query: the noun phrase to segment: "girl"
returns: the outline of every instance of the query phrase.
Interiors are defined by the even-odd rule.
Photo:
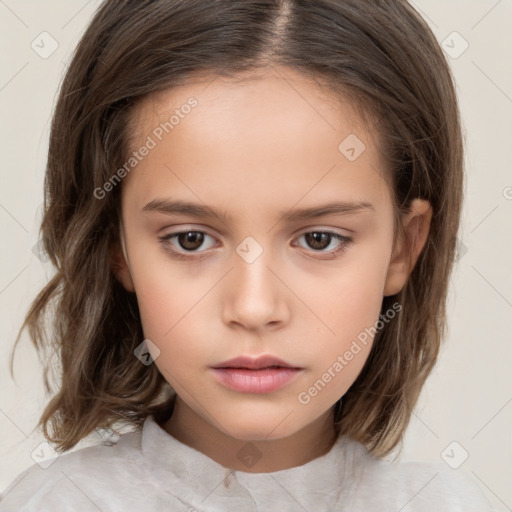
[[[445,299],[453,260],[462,199],[462,145],[456,97],[449,69],[432,33],[413,9],[403,0],[188,0],[108,1],[101,6],[80,42],[65,77],[53,120],[47,169],[42,240],[57,273],[34,301],[24,323],[38,349],[56,347],[62,363],[62,383],[39,420],[45,435],[61,455],[25,470],[5,491],[0,510],[246,511],[489,510],[490,506],[472,481],[444,465],[390,462],[384,459],[399,445],[421,389],[436,360],[445,325]],[[117,430],[125,424],[136,428],[102,445],[64,453],[97,428]],[[51,331],[45,331],[45,316],[54,307]]]

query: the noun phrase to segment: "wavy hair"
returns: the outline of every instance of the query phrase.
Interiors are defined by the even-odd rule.
[[[397,234],[399,214],[407,211],[413,198],[428,199],[433,209],[429,238],[404,288],[398,294],[383,298],[382,313],[397,302],[403,306],[398,316],[377,333],[370,355],[356,381],[334,408],[335,430],[364,444],[374,455],[383,457],[399,445],[423,385],[436,360],[445,331],[447,289],[455,255],[463,191],[463,148],[459,114],[453,78],[440,46],[422,18],[405,0],[107,0],[99,7],[76,48],[62,82],[52,121],[44,188],[44,207],[40,238],[56,272],[33,301],[20,328],[11,357],[11,376],[15,348],[25,327],[43,362],[45,391],[54,393],[38,423],[47,438],[61,452],[68,450],[98,427],[110,427],[119,421],[139,428],[150,413],[159,421],[172,414],[175,393],[154,364],[145,367],[132,353],[144,338],[135,294],[126,291],[115,277],[109,255],[118,242],[120,185],[100,200],[94,194],[128,158],[134,107],[147,95],[181,85],[198,72],[232,77],[275,64],[287,66],[325,84],[341,97],[347,98],[378,125],[391,175]],[[53,355],[58,357],[57,386],[48,377]]]

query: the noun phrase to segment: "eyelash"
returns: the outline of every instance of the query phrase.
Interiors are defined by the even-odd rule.
[[[170,253],[172,257],[182,260],[185,259],[199,259],[204,257],[202,253],[198,253],[194,251],[182,252],[174,248],[170,241],[180,235],[191,233],[200,233],[209,236],[208,234],[203,231],[192,229],[169,234],[159,238],[165,250]],[[328,255],[327,257],[323,256],[319,259],[331,259],[342,253],[353,243],[353,239],[335,232],[324,230],[314,230],[312,231],[304,232],[297,238],[300,238],[308,234],[325,234],[339,241],[340,245],[336,249],[328,251],[322,250],[317,251],[311,250],[315,255]]]

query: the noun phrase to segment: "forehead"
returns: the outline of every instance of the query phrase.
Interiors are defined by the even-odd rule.
[[[307,191],[324,195],[331,188],[352,192],[352,199],[365,199],[360,194],[366,189],[381,187],[384,173],[378,146],[379,135],[363,121],[353,103],[313,80],[289,69],[273,68],[269,71],[235,79],[210,75],[198,75],[182,86],[152,94],[143,100],[134,111],[131,149],[136,149],[151,137],[156,145],[127,178],[127,186],[136,181],[136,195],[141,201],[169,190],[179,188],[190,196],[192,191],[200,197],[216,196],[219,201],[252,191],[252,196],[265,195],[265,189],[287,188],[282,202],[298,201]],[[272,193],[260,200],[276,198]]]
[[[369,109],[364,109],[365,120],[362,119],[363,110],[359,108],[349,98],[348,92],[334,92],[326,83],[282,66],[273,66],[263,71],[250,71],[234,77],[221,76],[205,72],[195,73],[182,84],[173,88],[152,93],[141,100],[135,107],[130,118],[131,129],[130,138],[133,146],[144,141],[145,137],[155,129],[155,123],[168,121],[173,113],[179,112],[193,97],[197,102],[199,108],[194,109],[193,116],[181,115],[179,121],[188,116],[187,124],[198,127],[208,121],[221,125],[223,118],[228,124],[238,114],[235,129],[247,128],[249,123],[258,129],[258,120],[263,120],[267,129],[277,126],[277,122],[287,118],[296,126],[302,123],[309,123],[313,129],[320,125],[332,131],[349,128],[358,133],[362,138],[369,139],[368,121],[372,118]],[[371,133],[372,143],[378,143],[378,133]],[[254,114],[255,109],[260,115],[249,118],[249,114]],[[173,131],[178,131],[178,123],[173,126]]]

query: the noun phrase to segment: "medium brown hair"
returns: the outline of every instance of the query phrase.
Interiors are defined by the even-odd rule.
[[[445,330],[445,306],[448,284],[454,260],[463,189],[463,150],[458,108],[451,72],[438,43],[425,22],[407,2],[398,0],[109,0],[100,6],[78,45],[64,77],[53,118],[45,180],[44,211],[41,232],[44,249],[55,268],[55,274],[33,302],[20,329],[14,349],[25,327],[39,352],[45,352],[44,384],[48,392],[53,391],[48,376],[53,354],[58,356],[60,385],[37,424],[59,451],[66,451],[98,427],[108,427],[121,420],[139,428],[150,413],[158,420],[170,415],[175,394],[154,364],[145,367],[133,354],[144,338],[135,294],[126,291],[114,276],[109,255],[118,242],[120,185],[99,200],[94,194],[128,158],[134,105],[151,93],[174,88],[199,72],[231,77],[279,63],[329,85],[333,92],[346,96],[376,121],[391,173],[396,221],[415,197],[428,200],[434,209],[428,240],[404,288],[396,295],[383,298],[382,313],[398,302],[404,307],[398,316],[377,333],[367,362],[352,386],[334,408],[336,430],[363,443],[374,455],[386,456],[401,440],[422,387],[435,362]]]

